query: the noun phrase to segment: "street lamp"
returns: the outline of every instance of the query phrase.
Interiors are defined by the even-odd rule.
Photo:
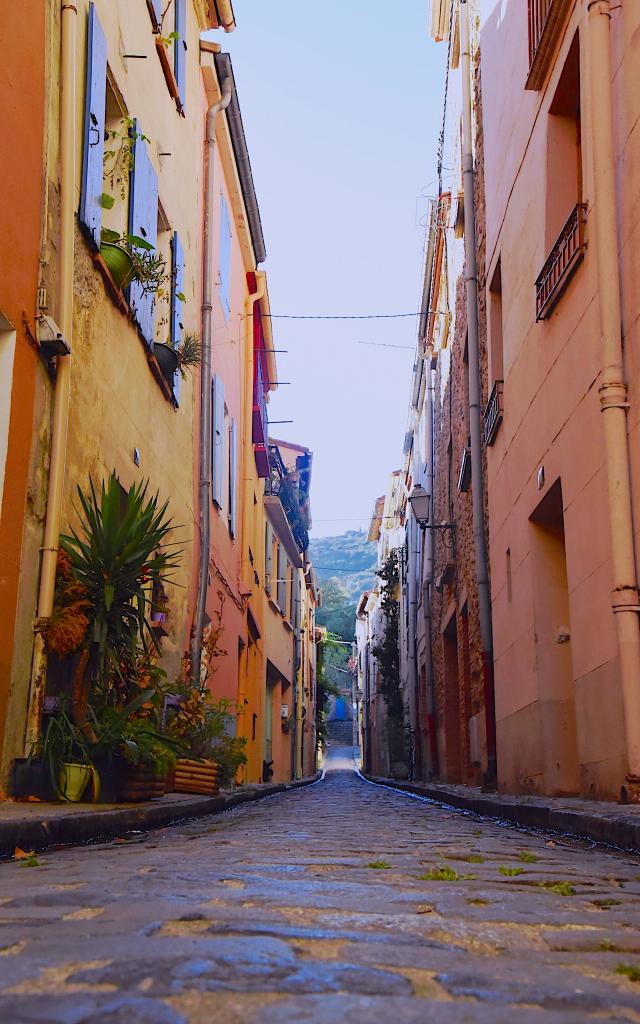
[[[408,499],[414,514],[416,520],[421,530],[431,529],[432,530],[455,530],[455,523],[429,524],[431,496],[422,485],[415,485]]]
[[[425,528],[429,521],[430,513],[430,495],[422,485],[415,485],[409,497],[409,501],[415,517],[418,524],[421,528]]]

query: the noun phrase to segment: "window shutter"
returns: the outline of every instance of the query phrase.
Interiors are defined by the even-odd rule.
[[[265,526],[265,587],[267,594],[271,595],[272,591],[271,581],[272,573],[272,559],[273,537],[273,532],[271,524],[268,521]]]
[[[215,374],[212,384],[212,449],[211,458],[212,480],[212,499],[218,507],[222,509],[223,495],[223,461],[224,439],[224,387],[223,382],[219,376]]]
[[[184,291],[184,251],[177,230],[173,235],[171,240],[172,258],[170,335],[172,348],[178,348],[182,340],[183,325],[181,320],[182,312],[182,302],[178,296]],[[174,371],[172,388],[175,401],[179,405],[181,376],[178,368]]]
[[[105,113],[106,93],[107,47],[105,35],[92,2],[89,6],[86,75],[86,94],[85,98],[82,184],[79,215],[80,221],[89,231],[95,245],[99,249],[101,238],[102,208],[101,198],[103,191]]]
[[[175,0],[175,30],[177,37],[174,41],[174,70],[182,113],[185,113],[186,99],[186,81],[187,23],[186,0]]]
[[[220,242],[219,261],[220,295],[222,305],[227,321],[230,314],[230,283],[231,261],[231,227],[228,208],[224,196],[221,196],[220,217]]]
[[[277,603],[280,610],[283,614],[286,614],[287,591],[287,558],[282,544],[278,544],[278,551],[277,574]]]
[[[151,162],[146,144],[141,137],[138,121],[134,125],[133,164],[130,188],[129,233],[145,238],[154,248],[157,244],[158,198],[158,178]],[[129,302],[142,335],[149,347],[153,350],[154,330],[154,295],[148,292],[144,292],[140,284],[134,280],[129,287]]]
[[[230,427],[229,466],[229,524],[231,537],[236,538],[237,501],[236,489],[237,483],[237,432],[235,419],[232,419]]]

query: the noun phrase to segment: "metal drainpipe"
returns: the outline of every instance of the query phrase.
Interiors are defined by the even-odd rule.
[[[408,548],[407,571],[408,603],[407,641],[408,649],[410,729],[412,734],[413,751],[412,776],[415,779],[419,756],[418,748],[419,744],[418,712],[416,630],[417,616],[417,582],[416,578],[418,562],[417,525],[414,515],[409,514],[407,518],[408,522]]]
[[[616,626],[624,712],[629,788],[622,787],[622,796],[640,799],[640,633],[638,616],[639,606],[634,543],[627,422],[628,396],[624,370],[616,209],[615,158],[613,138],[610,39],[611,6],[609,0],[592,0],[588,5],[590,56],[589,66],[594,184],[595,247],[597,265],[602,356],[602,377],[599,390],[606,450],[613,570],[612,604]]]
[[[487,758],[486,785],[493,786],[497,780],[497,764],[492,622],[484,509],[484,495],[481,422],[481,382],[479,348],[478,298],[474,181],[474,165],[472,135],[471,70],[469,7],[468,0],[460,0],[460,30],[461,44],[460,63],[463,96],[462,109],[464,210],[465,275],[468,345],[469,402],[472,478],[473,527],[484,682],[484,692]]]
[[[427,698],[427,715],[429,735],[431,763],[430,767],[431,777],[437,777],[439,773],[438,749],[436,731],[436,703],[435,682],[433,665],[431,593],[434,563],[434,548],[433,531],[426,529],[425,534],[425,570],[423,586],[423,610],[425,634],[425,667]],[[435,497],[434,478],[434,396],[433,373],[430,366],[430,353],[427,353],[427,384],[426,391],[427,413],[427,425],[426,448],[428,463],[427,485],[426,489],[430,500],[430,509],[434,508]]]
[[[216,120],[218,113],[227,107],[231,98],[231,83],[226,80],[221,83],[221,98],[212,104],[207,111],[205,148],[206,160],[205,199],[205,212],[203,234],[203,298],[201,310],[202,336],[202,351],[200,381],[200,406],[199,501],[200,541],[198,586],[196,612],[191,647],[191,668],[193,681],[200,684],[201,672],[202,644],[208,586],[210,538],[211,448],[211,365],[212,330],[214,245],[212,228],[215,199],[214,162]]]
[[[61,355],[56,358],[56,377],[51,428],[51,446],[45,527],[42,554],[25,742],[27,753],[39,739],[47,666],[47,660],[42,627],[52,614],[65,473],[70,397],[71,355]],[[72,2],[63,2],[61,6],[60,109],[60,218],[61,229],[59,273],[59,326],[70,349],[73,335],[73,306],[76,148],[75,141],[77,7]]]

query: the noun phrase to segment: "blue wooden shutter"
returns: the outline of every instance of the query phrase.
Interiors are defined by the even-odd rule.
[[[231,263],[231,227],[228,208],[224,196],[221,196],[220,215],[220,241],[219,260],[220,294],[222,306],[227,320],[230,314],[230,285]]]
[[[96,12],[94,3],[89,4],[88,28],[83,150],[83,169],[79,219],[89,231],[96,247],[100,246],[101,235],[104,158],[107,52],[106,38]]]
[[[134,124],[133,165],[130,186],[129,232],[144,238],[155,247],[157,243],[158,199],[158,179],[150,159],[146,143],[142,140],[138,122]],[[140,284],[134,280],[129,287],[129,302],[142,335],[149,347],[153,350],[154,330],[154,311],[155,297],[152,293],[144,292]]]
[[[186,77],[187,23],[186,0],[175,0],[175,30],[177,37],[174,41],[174,70],[182,112],[184,113],[186,108]]]
[[[172,347],[176,348],[181,344],[183,327],[181,319],[182,313],[182,300],[178,297],[183,293],[184,283],[184,254],[182,245],[177,231],[173,235],[171,242],[172,252],[171,306],[170,335]],[[173,393],[176,403],[179,404],[181,376],[179,370],[175,370],[173,378]]]
[[[236,492],[237,482],[237,431],[235,419],[232,418],[230,428],[229,465],[229,525],[231,537],[235,538],[236,534],[237,520],[237,497]]]
[[[212,384],[212,447],[211,458],[212,480],[212,499],[218,507],[222,509],[223,499],[223,475],[224,429],[224,385],[222,379],[215,374]]]

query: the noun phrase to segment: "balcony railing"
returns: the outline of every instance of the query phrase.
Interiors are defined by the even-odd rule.
[[[503,380],[496,380],[493,386],[484,414],[484,437],[486,446],[491,446],[494,442],[503,418]]]
[[[572,0],[528,0],[529,67],[526,88],[533,90],[541,88],[552,58],[565,18],[571,7]]]
[[[290,477],[281,456],[277,445],[269,445],[268,450],[269,455],[270,475],[265,484],[265,493],[279,497],[285,514],[287,518],[296,543],[300,552],[304,552],[309,546],[309,537],[299,505],[297,490]]]
[[[535,284],[536,292],[536,321],[544,320],[549,316],[568,284],[577,267],[583,258],[586,247],[586,204],[581,203],[576,205],[560,234]]]

